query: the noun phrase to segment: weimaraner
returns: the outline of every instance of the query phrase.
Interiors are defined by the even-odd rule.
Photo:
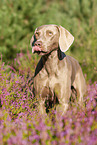
[[[66,29],[61,26],[53,25],[44,25],[37,28],[36,28],[35,32],[31,39],[32,53],[37,53],[37,54],[42,56],[36,68],[34,76],[34,94],[35,96],[39,96],[40,100],[39,103],[41,111],[43,114],[45,107],[45,101],[49,101],[56,102],[53,100],[57,99],[58,100],[58,104],[56,108],[58,110],[62,110],[60,111],[64,112],[67,110],[69,101],[71,96],[72,93],[73,95],[73,89],[77,92],[78,101],[80,104],[83,100],[83,95],[85,94],[86,88],[85,80],[80,66],[78,62],[73,57],[65,55],[65,53],[69,48],[73,42],[74,38]]]

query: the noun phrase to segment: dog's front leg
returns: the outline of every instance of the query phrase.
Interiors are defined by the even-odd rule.
[[[56,110],[58,113],[59,111],[62,116],[67,110],[68,108],[68,106],[70,95],[67,96],[67,94],[65,92],[64,95],[60,97],[59,102],[59,103],[56,108]],[[67,100],[67,98],[68,98],[68,99]]]
[[[70,84],[71,80],[70,82],[66,84],[66,81],[63,86],[60,87],[60,92],[57,97],[59,102],[59,103],[56,108],[56,110],[58,113],[59,111],[62,116],[66,111],[68,109],[70,96],[71,96],[71,84],[70,86],[71,82]]]
[[[43,114],[46,112],[45,109],[45,99],[41,99],[39,100],[39,104],[38,108],[40,113]]]

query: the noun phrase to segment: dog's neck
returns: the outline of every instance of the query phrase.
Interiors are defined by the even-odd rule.
[[[43,56],[42,55],[43,64],[46,64],[44,63],[48,60],[46,59],[51,59],[52,62],[52,58],[55,58],[56,57],[60,60],[64,59],[64,57],[66,57],[65,53],[63,53],[58,47],[58,49],[51,52]]]
[[[46,70],[48,74],[52,74],[57,72],[56,68],[60,67],[59,66],[60,61],[61,61],[67,56],[59,49],[57,50],[55,50],[46,55],[42,56],[42,59],[43,67],[45,67],[45,71]]]

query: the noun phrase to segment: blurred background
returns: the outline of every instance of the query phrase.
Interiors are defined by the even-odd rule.
[[[30,54],[32,50],[30,46],[30,40],[32,35],[33,35],[35,28],[36,28],[41,25],[50,24],[62,25],[64,27],[75,37],[75,41],[66,54],[73,56],[74,58],[78,60],[82,68],[87,81],[91,79],[92,83],[93,82],[97,80],[97,0],[0,0],[0,59],[2,59],[5,63],[6,64],[11,64],[16,57],[21,51],[26,57],[28,50]],[[33,55],[31,54],[32,58],[34,59]]]

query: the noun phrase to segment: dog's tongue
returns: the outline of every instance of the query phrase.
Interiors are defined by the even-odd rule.
[[[35,51],[41,51],[41,48],[37,46],[33,46],[32,51],[33,54]]]

